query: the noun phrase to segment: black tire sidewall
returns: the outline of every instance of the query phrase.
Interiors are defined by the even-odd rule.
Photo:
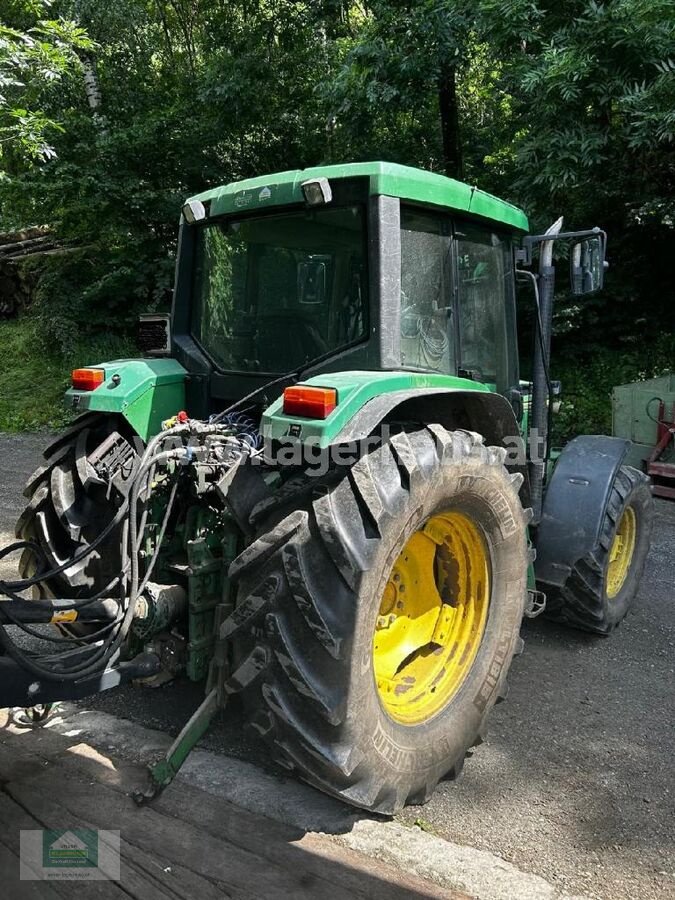
[[[608,551],[603,578],[603,597],[608,625],[612,628],[619,624],[626,615],[636,595],[644,568],[650,544],[652,497],[648,481],[643,476],[626,497],[612,532],[611,540],[613,541],[623,514],[628,507],[632,508],[636,517],[636,541],[629,569],[624,583],[616,596],[609,598],[607,594],[607,571],[610,555]]]
[[[522,509],[502,466],[488,465],[477,459],[467,459],[438,474],[424,492],[411,490],[405,525],[396,519],[383,531],[381,544],[369,572],[365,573],[360,585],[355,637],[346,728],[352,742],[364,753],[379,757],[373,764],[422,783],[431,777],[437,779],[465,756],[466,749],[472,745],[490,708],[494,705],[506,676],[518,638],[526,593],[527,545]],[[409,537],[436,513],[458,510],[471,517],[484,535],[491,559],[491,598],[487,624],[476,659],[464,682],[447,705],[426,722],[413,726],[404,725],[391,719],[380,703],[373,670],[372,641],[382,593],[394,563]]]

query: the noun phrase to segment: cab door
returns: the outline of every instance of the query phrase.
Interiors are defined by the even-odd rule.
[[[510,237],[474,223],[456,220],[454,224],[454,278],[457,308],[458,372],[494,387],[499,393],[507,394],[519,384],[518,352],[515,311],[515,284],[512,241]]]
[[[451,219],[447,214],[401,205],[401,284],[400,339],[401,366],[406,369],[417,369],[445,374],[457,374],[452,267],[453,248]]]

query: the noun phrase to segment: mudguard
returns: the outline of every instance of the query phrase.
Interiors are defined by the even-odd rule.
[[[537,554],[535,565],[536,580],[544,589],[548,586],[563,587],[576,563],[594,549],[598,542],[601,528],[614,479],[626,455],[631,442],[618,438],[593,435],[583,435],[572,440],[564,449],[559,458],[545,492],[542,517],[536,533],[535,543]]]
[[[97,364],[91,367],[104,370],[104,382],[93,391],[68,390],[65,395],[66,406],[77,413],[92,412],[118,413],[126,419],[138,435],[145,441],[160,431],[162,422],[182,410],[185,405],[185,384],[187,376],[186,370],[174,359],[126,359]]]
[[[393,421],[434,422],[448,429],[463,428],[480,433],[488,445],[502,445],[510,452],[506,462],[508,470],[523,474],[523,484],[520,490],[521,501],[526,508],[530,505],[529,484],[520,430],[512,406],[506,398],[490,390],[489,386],[464,378],[434,373],[418,373],[407,371],[350,371],[338,373],[327,373],[305,380],[302,385],[335,388],[339,405],[324,419],[299,418],[283,413],[283,398],[279,398],[262,415],[261,432],[266,441],[311,445],[322,449],[337,445],[346,445],[364,440],[382,423]]]

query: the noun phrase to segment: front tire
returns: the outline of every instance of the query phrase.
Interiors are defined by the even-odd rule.
[[[467,750],[478,742],[489,710],[504,692],[507,670],[520,643],[519,632],[525,601],[528,558],[525,515],[518,497],[519,476],[510,476],[503,465],[504,450],[484,447],[479,435],[433,426],[401,435],[359,460],[336,485],[320,488],[294,512],[274,512],[257,539],[232,565],[230,576],[239,581],[237,608],[225,629],[249,647],[255,642],[262,673],[244,693],[253,725],[273,749],[278,760],[313,785],[355,806],[391,815],[407,803],[426,802],[441,777],[459,775]],[[381,645],[390,617],[401,638]],[[410,559],[412,545],[420,547],[417,559]]]
[[[653,501],[648,477],[630,466],[621,466],[616,475],[601,528],[600,539],[595,549],[575,565],[565,586],[549,598],[547,609],[549,617],[573,627],[602,635],[609,635],[626,616],[636,596],[648,553],[653,516]]]

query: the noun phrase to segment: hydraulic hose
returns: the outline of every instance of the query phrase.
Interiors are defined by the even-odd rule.
[[[91,652],[85,659],[63,671],[57,671],[39,663],[39,657],[20,648],[8,634],[4,623],[0,624],[0,643],[6,654],[37,677],[57,681],[70,681],[79,679],[103,669],[115,661],[132,622],[139,590],[138,579],[138,549],[139,537],[137,523],[139,496],[144,477],[158,465],[185,455],[188,450],[183,446],[161,453],[156,452],[162,443],[184,435],[191,429],[182,424],[157,435],[150,441],[137,468],[129,494],[110,522],[89,546],[62,565],[46,571],[40,567],[34,577],[17,581],[0,581],[0,592],[9,598],[2,610],[6,618],[33,636],[45,637],[22,621],[11,604],[20,600],[22,611],[28,601],[36,615],[54,610],[53,604],[44,600],[25,601],[17,593],[59,573],[92,553],[121,521],[125,519],[122,536],[123,570],[102,590],[92,597],[63,603],[61,609],[78,611],[98,601],[116,584],[120,584],[119,615],[96,632],[75,641],[91,645]],[[176,481],[172,488],[160,530],[160,539],[141,587],[145,586],[155,564],[158,550],[167,528],[178,486]],[[27,546],[35,552],[39,562],[45,562],[40,546],[30,541],[17,541],[0,551],[0,559]],[[124,580],[129,569],[131,573],[132,585],[127,597],[124,589]],[[107,633],[108,638],[98,639]]]
[[[242,453],[248,453],[257,443],[254,424],[242,414],[228,415],[229,409],[219,422],[217,417],[206,423],[190,420],[176,424],[151,439],[137,463],[126,496],[113,517],[92,543],[59,566],[47,569],[45,554],[35,541],[18,541],[0,551],[0,559],[17,550],[29,548],[37,557],[38,571],[30,578],[14,581],[0,581],[0,593],[9,598],[0,608],[0,647],[23,668],[40,679],[61,682],[74,682],[103,671],[117,662],[136,613],[137,602],[152,576],[174,509],[182,472],[199,457],[191,443],[195,438],[202,453],[209,453],[204,441],[210,434],[237,440]],[[88,556],[121,524],[121,570],[102,590],[91,597],[60,601],[56,610],[53,602],[42,599],[27,601],[19,593],[57,575]],[[151,559],[147,561],[142,576],[139,556],[148,518],[148,504],[155,486],[155,476],[158,469],[172,462],[178,463],[178,470],[172,473],[172,481]],[[110,616],[110,620],[93,633],[66,638],[40,634],[29,626],[56,612],[71,611],[80,612],[90,607],[82,619],[93,621],[97,618]],[[32,635],[52,641],[88,645],[91,651],[73,661],[65,654],[60,669],[58,656],[48,656],[23,649],[13,641],[6,628],[7,621]],[[110,595],[117,586],[120,593],[116,599]]]

